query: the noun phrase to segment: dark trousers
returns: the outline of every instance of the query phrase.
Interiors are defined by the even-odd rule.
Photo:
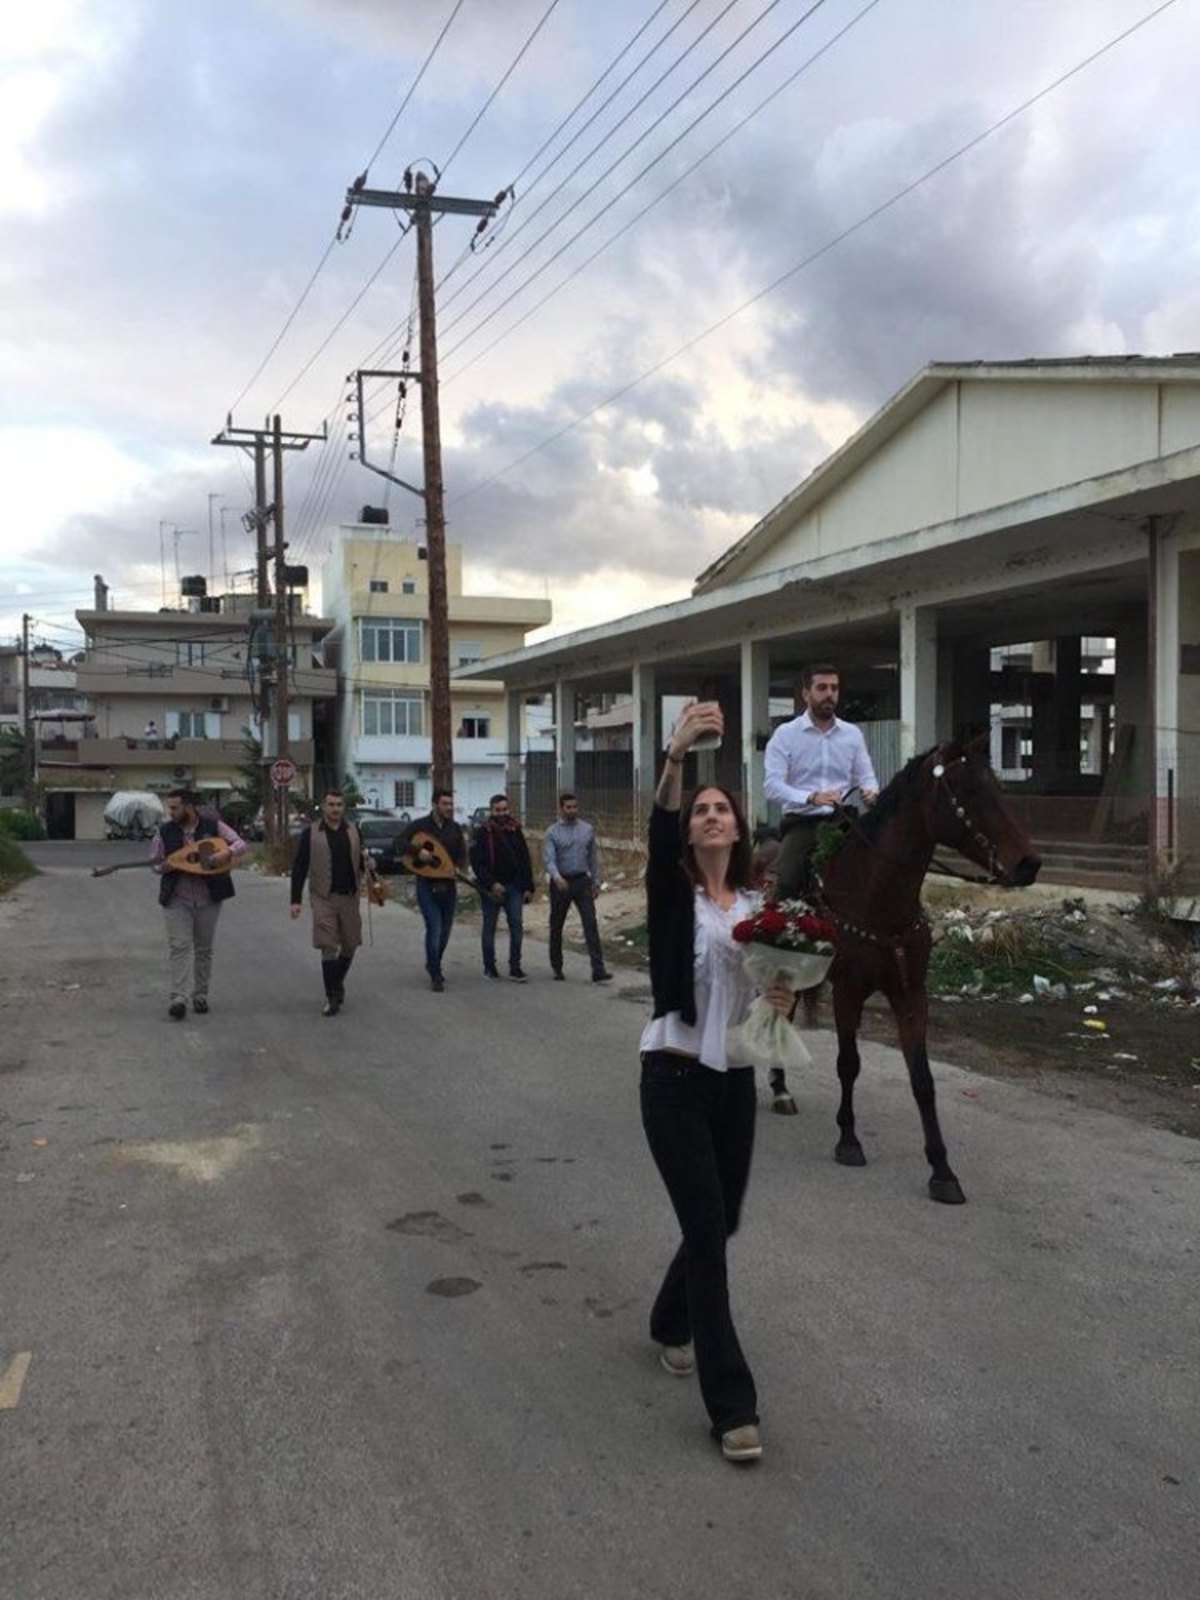
[[[567,888],[561,891],[551,882],[550,889],[549,950],[551,967],[556,972],[561,972],[563,964],[563,932],[567,915],[573,904],[578,909],[593,975],[604,971],[603,956],[597,922],[591,879],[587,872],[566,877]]]
[[[684,1238],[669,1266],[651,1312],[650,1333],[655,1342],[675,1345],[693,1341],[701,1393],[716,1435],[758,1420],[755,1384],[734,1329],[728,1298],[726,1241],[736,1230],[751,1163],[756,1117],[754,1070],[748,1067],[717,1072],[688,1057],[657,1051],[642,1056],[641,1095],[642,1120],[650,1150],[665,1184]]]
[[[782,840],[777,872],[777,899],[808,898],[813,887],[809,863],[817,840],[817,832],[822,823],[832,819],[827,817],[784,817],[781,827]]]
[[[457,893],[455,883],[436,884],[425,878],[417,878],[417,903],[425,925],[425,965],[431,977],[441,975],[443,956],[449,940],[455,916]]]
[[[485,971],[496,968],[495,938],[498,921],[502,910],[506,918],[509,934],[509,968],[512,973],[520,969],[523,937],[523,891],[515,885],[503,885],[504,901],[497,901],[489,892],[482,895],[482,954]]]

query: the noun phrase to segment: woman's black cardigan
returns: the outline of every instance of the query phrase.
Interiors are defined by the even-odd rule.
[[[694,986],[695,889],[682,864],[683,845],[680,811],[664,809],[655,803],[650,816],[646,876],[648,942],[654,1018],[678,1011],[684,1024],[694,1025],[697,1019]]]

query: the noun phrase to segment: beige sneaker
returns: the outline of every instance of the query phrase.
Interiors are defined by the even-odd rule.
[[[667,1373],[678,1377],[688,1377],[694,1373],[695,1365],[692,1345],[688,1343],[683,1345],[662,1345],[660,1352],[660,1364]]]
[[[761,1459],[763,1448],[759,1428],[755,1425],[745,1425],[728,1431],[721,1436],[722,1453],[726,1459],[735,1462],[746,1462]]]

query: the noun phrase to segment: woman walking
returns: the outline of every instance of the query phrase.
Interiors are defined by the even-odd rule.
[[[642,1035],[641,1110],[648,1143],[684,1235],[653,1306],[649,1327],[665,1370],[682,1378],[696,1372],[713,1431],[727,1460],[756,1461],[762,1454],[755,1384],[733,1326],[727,1287],[726,1241],[736,1230],[750,1168],[757,1108],[753,1068],[727,1056],[726,1029],[743,1021],[753,994],[730,930],[758,907],[751,890],[750,832],[734,798],[720,786],[702,786],[680,814],[683,759],[699,737],[724,731],[719,704],[693,702],[685,708],[671,736],[650,822],[647,872],[648,934],[654,1011]],[[787,988],[772,989],[765,996],[777,1010],[791,1015],[796,999]]]

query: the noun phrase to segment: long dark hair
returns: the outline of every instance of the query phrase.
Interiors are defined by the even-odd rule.
[[[749,827],[737,797],[722,785],[715,784],[701,784],[688,798],[681,811],[682,866],[693,884],[698,885],[701,880],[696,867],[694,851],[689,839],[690,822],[695,804],[701,794],[715,791],[725,797],[733,812],[738,828],[738,838],[732,849],[725,879],[726,887],[735,890],[748,887],[752,879],[752,847]]]

